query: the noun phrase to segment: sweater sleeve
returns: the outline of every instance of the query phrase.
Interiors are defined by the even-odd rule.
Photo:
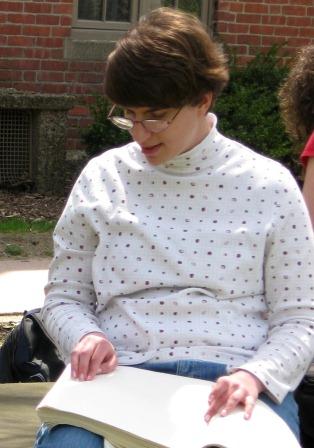
[[[274,204],[273,218],[268,234],[268,238],[265,249],[264,272],[265,298],[267,302],[269,327],[268,335],[265,341],[259,348],[254,357],[239,368],[249,371],[261,380],[270,396],[277,402],[281,402],[287,393],[295,389],[305,373],[314,355],[314,288],[313,277],[314,259],[313,250],[314,244],[311,223],[300,191],[293,178],[288,174],[288,181],[284,187],[277,190],[278,196]]]
[[[94,331],[101,331],[95,313],[97,302],[92,277],[92,271],[93,259],[98,242],[97,229],[91,224],[98,220],[91,219],[92,214],[97,212],[93,196],[92,179],[94,175],[93,163],[90,163],[82,173],[73,188],[61,217],[58,222],[53,235],[54,243],[54,257],[49,270],[49,278],[45,290],[46,296],[41,315],[42,321],[58,348],[63,359],[68,362],[71,351],[84,334]]]
[[[306,144],[302,153],[301,154],[300,159],[304,167],[306,167],[308,158],[313,157],[314,157],[314,132],[312,132],[312,133]]]

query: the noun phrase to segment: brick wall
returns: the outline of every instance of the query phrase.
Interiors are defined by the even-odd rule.
[[[69,59],[64,58],[65,39],[71,35],[73,7],[74,0],[23,0],[5,1],[1,0],[0,5],[0,87],[13,87],[21,90],[50,93],[72,93],[78,95],[77,106],[69,112],[67,149],[81,149],[78,129],[84,127],[90,120],[86,102],[90,101],[90,93],[101,93],[103,88],[104,61],[99,59],[86,61]],[[286,49],[294,54],[295,49],[314,40],[314,7],[313,0],[273,0],[229,1],[219,0],[217,4],[216,19],[216,29],[222,40],[235,48],[240,56],[240,62],[245,62],[252,57],[257,48],[268,48],[274,43],[287,42]]]
[[[0,87],[11,87],[21,90],[45,93],[69,93],[78,95],[78,105],[69,112],[68,128],[67,149],[80,149],[81,145],[77,130],[90,122],[88,110],[86,106],[90,94],[102,91],[104,72],[104,62],[99,60],[95,61],[88,61],[66,60],[64,56],[64,42],[66,37],[70,36],[71,31],[73,8],[73,0],[53,1],[0,1]]]
[[[296,50],[302,46],[310,43],[314,43],[314,0],[267,0],[229,1],[219,0],[215,18],[217,32],[222,40],[230,46],[235,48],[239,58],[239,63],[245,63],[250,60],[256,51],[262,48],[266,50],[274,44],[285,44],[282,50],[282,54],[294,54]]]

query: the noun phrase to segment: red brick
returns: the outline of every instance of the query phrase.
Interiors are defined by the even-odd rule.
[[[50,29],[49,27],[41,26],[35,26],[37,25],[31,26],[27,26],[27,25],[23,27],[23,34],[28,35],[35,36],[39,36],[44,37],[44,36],[48,37],[50,34]]]
[[[242,33],[242,34],[250,32],[249,31],[249,25],[247,24],[242,24],[230,23],[228,24],[227,25],[229,34],[230,33],[235,33],[237,34]]]
[[[34,38],[30,37],[22,36],[8,36],[8,45],[14,46],[31,47],[34,45]]]
[[[0,47],[0,57],[18,58],[23,56],[23,50],[22,48],[8,47]]]
[[[289,2],[291,5],[312,6],[313,4],[313,0],[289,0]]]
[[[217,21],[219,22],[223,21],[230,22],[234,22],[236,19],[236,14],[228,12],[218,10],[217,15]]]
[[[246,35],[237,35],[237,43],[240,44],[252,45],[256,46],[260,46],[261,42],[261,36],[248,34],[244,34]]]
[[[9,37],[0,35],[0,45],[4,45],[3,46],[7,45],[8,38]]]
[[[17,81],[21,80],[22,76],[21,72],[20,72],[13,70],[12,71],[6,70],[0,70],[0,80],[3,81]]]
[[[38,60],[20,59],[15,60],[11,61],[11,67],[16,69],[17,70],[39,70],[40,66],[40,61]]]
[[[6,24],[4,25],[0,25],[0,34],[9,35],[20,35],[21,33],[22,28],[20,25],[10,24]]]
[[[76,116],[85,117],[89,115],[89,110],[87,107],[83,106],[76,106],[74,107],[69,112],[69,116]]]
[[[42,84],[41,89],[42,92],[46,93],[50,93],[61,94],[68,93],[68,86],[69,85],[61,83],[49,84],[44,83],[46,84]]]
[[[73,82],[77,80],[77,76],[76,73],[70,72],[66,72],[65,75],[65,82],[69,82],[69,83]]]
[[[281,14],[281,5],[274,4],[270,4],[269,7],[269,12],[270,16],[272,14]]]
[[[51,56],[51,52],[49,49],[41,48],[25,48],[24,51],[24,57],[28,58],[37,59],[49,59]]]
[[[62,49],[53,49],[49,50],[51,55],[51,59],[63,59],[64,56],[63,51]]]
[[[30,1],[32,2],[24,2],[24,10],[25,12],[34,13],[50,13],[52,9],[52,8],[51,4],[43,2],[37,3]]]
[[[236,44],[237,40],[237,36],[235,34],[231,33],[233,34],[230,34],[227,33],[222,36],[221,37],[223,41],[227,44],[232,45],[232,44]]]
[[[53,61],[51,60],[47,61],[47,60],[41,62],[41,69],[43,70],[62,71],[66,71],[68,68],[68,62],[62,61]]]
[[[38,81],[49,82],[55,82],[57,83],[64,82],[64,73],[62,72],[54,72],[40,71],[38,74]]]
[[[71,28],[59,27],[53,27],[51,31],[52,31],[52,36],[55,37],[65,37],[69,36],[71,32]]]
[[[23,74],[23,80],[29,82],[33,81],[34,83],[36,80],[36,71],[24,71]]]
[[[36,24],[43,25],[59,25],[60,21],[60,17],[55,15],[42,14],[38,14],[37,16],[36,14]]]
[[[63,26],[67,26],[71,27],[72,23],[72,17],[68,16],[61,16],[60,19],[60,25]]]
[[[312,21],[310,17],[287,17],[287,26],[307,27],[309,26],[311,26]]]
[[[288,27],[286,26],[284,27],[278,27],[274,29],[274,34],[277,35],[287,37],[285,38],[291,37],[295,37],[298,33],[298,29],[292,27]]]
[[[237,22],[240,23],[249,23],[247,24],[256,23],[261,23],[261,15],[253,14],[237,14],[236,19]]]
[[[84,83],[102,83],[104,80],[104,74],[100,73],[90,73],[80,72],[82,73],[78,73],[78,82]]]
[[[39,46],[54,48],[58,48],[63,47],[63,39],[59,38],[48,38],[38,37],[36,41],[36,45]]]
[[[242,12],[244,7],[243,2],[239,2],[231,1],[227,2],[221,1],[219,3],[219,9],[223,11],[238,12]]]
[[[268,14],[269,12],[269,10],[268,5],[261,3],[253,3],[247,2],[249,3],[245,3],[244,8],[244,12],[247,13]]]
[[[86,61],[74,61],[69,63],[69,70],[74,71],[94,71],[95,69],[95,65]]]
[[[53,12],[54,14],[58,14],[71,15],[72,17],[73,10],[73,6],[70,4],[55,4],[57,5],[53,5]]]
[[[12,11],[19,12],[23,11],[23,3],[21,2],[17,2],[1,1],[0,6],[1,11]]]
[[[250,33],[254,34],[263,35],[273,35],[276,28],[277,27],[265,25],[250,25]]]
[[[262,47],[270,47],[276,44],[281,45],[279,44],[284,44],[286,40],[283,38],[279,36],[261,36],[262,38]]]
[[[14,85],[14,89],[15,87],[18,91],[19,90],[34,92],[39,92],[43,89],[41,89],[41,85],[37,83],[27,82],[15,82]]]
[[[7,15],[3,13],[3,15],[1,12],[0,17],[0,24],[8,22],[7,21]]]
[[[282,7],[282,14],[286,15],[299,16],[306,16],[306,7],[299,6],[285,5],[283,6]]]
[[[285,25],[286,23],[286,17],[282,15],[273,15],[275,16],[269,15],[264,15],[266,16],[262,16],[262,24],[273,25]]]
[[[15,14],[11,13],[9,14],[8,15],[7,20],[9,23],[26,24],[34,24],[35,22],[35,17],[34,15],[26,14]]]

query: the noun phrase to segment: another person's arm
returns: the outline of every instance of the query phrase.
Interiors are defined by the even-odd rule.
[[[305,175],[303,187],[303,195],[309,211],[313,227],[314,227],[314,157],[312,157],[308,159],[305,171]]]

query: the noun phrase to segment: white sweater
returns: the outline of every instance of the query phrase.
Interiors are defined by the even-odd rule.
[[[156,167],[148,164],[136,142],[111,150],[90,161],[76,183],[54,233],[55,257],[51,264],[42,319],[67,362],[70,352],[85,333],[102,330],[115,347],[121,364],[137,364],[148,360],[157,361],[184,359],[199,359],[227,364],[230,369],[241,367],[259,377],[275,401],[280,402],[288,392],[296,387],[306,370],[313,355],[314,341],[313,331],[314,323],[313,237],[309,217],[298,187],[290,173],[282,166],[221,135],[214,126],[208,136],[196,147],[165,164]]]

